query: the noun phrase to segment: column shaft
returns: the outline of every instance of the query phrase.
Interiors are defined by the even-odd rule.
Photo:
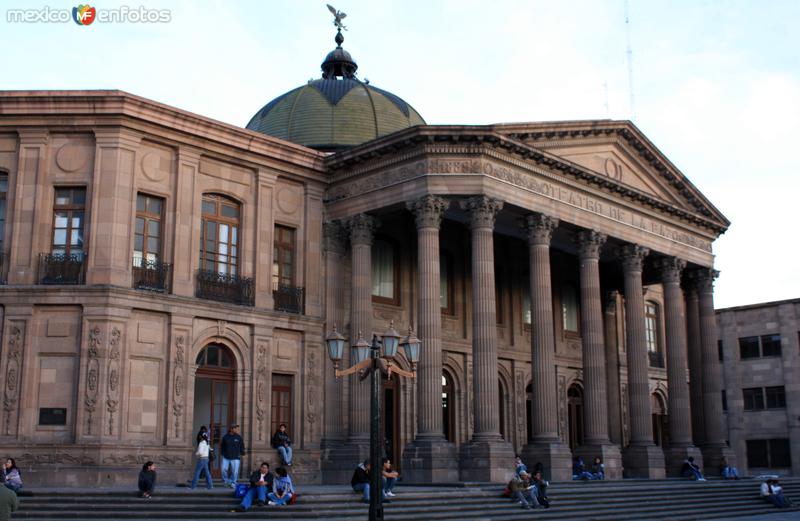
[[[703,408],[703,386],[702,351],[699,320],[699,303],[696,285],[694,281],[690,280],[685,293],[686,307],[687,346],[690,382],[690,402],[693,440],[695,445],[701,445],[705,443],[705,432]]]
[[[723,423],[724,419],[721,404],[721,371],[718,357],[716,317],[713,300],[713,281],[717,274],[714,270],[704,269],[699,272],[698,286],[700,328],[703,376],[702,386],[703,392],[703,408],[706,445],[723,446],[726,438]]]

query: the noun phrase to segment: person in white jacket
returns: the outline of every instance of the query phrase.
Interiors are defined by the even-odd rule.
[[[204,469],[207,485],[207,489],[212,489],[213,487],[209,465],[209,451],[210,447],[207,433],[203,433],[202,435],[195,454],[197,457],[197,461],[194,474],[190,488],[195,489],[201,473]]]

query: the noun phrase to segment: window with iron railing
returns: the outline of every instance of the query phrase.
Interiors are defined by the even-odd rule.
[[[146,194],[140,193],[137,196],[134,238],[133,267],[133,287],[152,291],[169,292],[170,288],[170,265],[162,262],[162,219],[164,204],[164,199]]]
[[[86,190],[82,187],[56,187],[55,192],[53,211],[53,227],[51,253],[40,255],[39,278],[41,284],[82,284],[84,280],[84,264],[85,256],[84,233],[85,201]]]
[[[297,265],[296,229],[287,226],[276,225],[274,237],[272,282],[273,294],[273,306],[274,310],[300,314],[304,313],[304,288],[297,286],[295,282],[295,276]]]

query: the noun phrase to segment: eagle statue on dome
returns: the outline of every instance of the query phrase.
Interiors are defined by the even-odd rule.
[[[342,24],[342,20],[347,16],[344,12],[338,10],[334,7],[329,4],[326,4],[329,11],[333,14],[335,19],[333,24],[340,30],[347,30],[347,28]]]

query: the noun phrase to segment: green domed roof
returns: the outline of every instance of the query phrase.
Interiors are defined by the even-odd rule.
[[[426,123],[416,110],[398,96],[370,85],[355,78],[356,64],[348,52],[341,48],[342,38],[339,32],[336,40],[339,45],[326,58],[322,65],[323,78],[311,81],[274,99],[257,112],[247,125],[248,129],[321,150],[332,151],[356,145],[413,126]]]

